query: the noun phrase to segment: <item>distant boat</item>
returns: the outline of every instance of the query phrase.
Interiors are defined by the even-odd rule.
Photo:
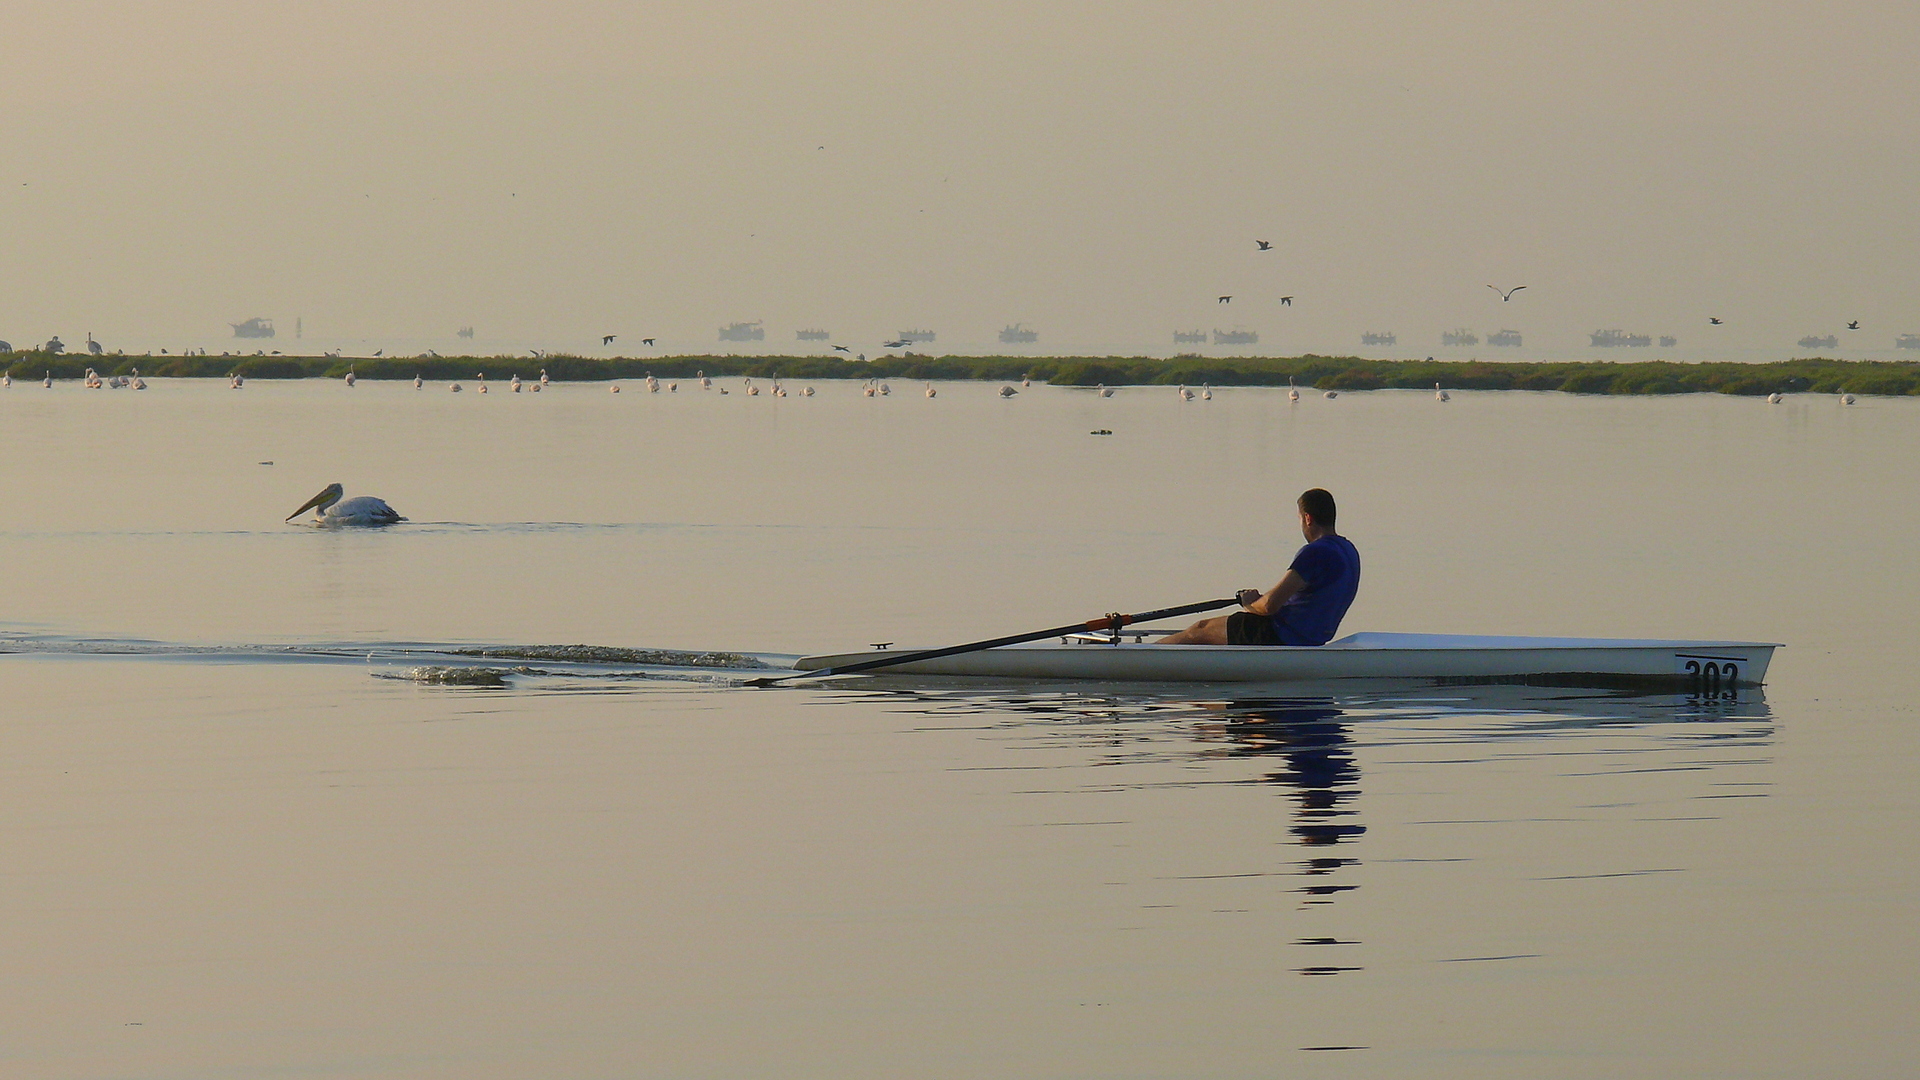
[[[472,339],[475,334],[473,326],[465,326],[460,328],[456,332],[456,336],[463,339]]]
[[[831,335],[829,331],[822,329],[804,329],[797,331],[797,341],[825,341],[830,340]]]
[[[906,330],[896,333],[896,339],[910,344],[921,343],[930,343],[935,341],[937,336],[934,331],[923,329],[917,330]]]
[[[735,322],[718,330],[719,340],[743,342],[750,341],[762,341],[765,337],[765,331],[759,320],[751,322]]]
[[[1665,348],[1677,346],[1677,338],[1671,335],[1662,335],[1659,339],[1659,346]]]
[[[1503,329],[1495,333],[1489,334],[1486,339],[1488,345],[1496,347],[1520,347],[1524,341],[1520,332]]]
[[[234,338],[274,338],[275,330],[271,319],[256,317],[237,323],[229,324],[232,328]]]
[[[1216,345],[1249,345],[1258,344],[1259,338],[1258,332],[1238,329],[1223,331],[1215,329],[1212,335],[1212,342]]]
[[[1019,322],[1003,328],[998,335],[999,341],[1004,344],[1031,343],[1037,342],[1038,338],[1037,331],[1023,327]]]
[[[1828,349],[1837,348],[1838,342],[1837,336],[1831,334],[1824,337],[1810,336],[1802,337],[1797,343],[1800,348],[1815,349],[1824,348]]]
[[[1480,338],[1471,330],[1462,328],[1449,332],[1444,332],[1442,336],[1442,345],[1447,346],[1472,346],[1480,344]]]
[[[1174,331],[1173,336],[1175,344],[1204,344],[1209,340],[1206,332],[1202,330],[1194,330],[1192,331]]]
[[[1367,331],[1360,336],[1362,344],[1368,346],[1397,346],[1397,335],[1391,331],[1382,333]]]
[[[1631,334],[1617,329],[1594,331],[1590,335],[1591,347],[1649,347],[1652,343],[1652,336],[1641,334]]]
[[[1920,334],[1902,334],[1896,339],[1895,347],[1902,349],[1920,349]]]

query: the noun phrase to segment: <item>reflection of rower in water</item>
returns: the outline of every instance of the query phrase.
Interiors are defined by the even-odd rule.
[[[1292,831],[1305,846],[1330,846],[1365,833],[1365,826],[1340,821],[1354,812],[1344,807],[1358,792],[1359,767],[1354,763],[1347,726],[1340,720],[1344,712],[1330,701],[1305,699],[1233,701],[1226,707],[1228,723],[1224,733],[1237,745],[1227,753],[1234,757],[1281,756],[1287,767],[1267,775],[1266,780],[1294,789],[1300,808]],[[1349,860],[1315,859],[1308,861],[1309,873],[1326,873]]]
[[[1318,646],[1332,639],[1357,593],[1361,562],[1353,544],[1335,531],[1336,507],[1332,494],[1316,487],[1303,493],[1297,501],[1301,530],[1308,543],[1298,550],[1285,576],[1267,593],[1245,588],[1237,594],[1244,611],[1202,620],[1183,630],[1158,640],[1157,644]]]

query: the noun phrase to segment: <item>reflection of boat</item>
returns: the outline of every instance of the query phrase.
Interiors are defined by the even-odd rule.
[[[1523,340],[1522,335],[1516,331],[1504,329],[1489,335],[1486,340],[1488,345],[1496,347],[1521,347]]]
[[[1677,346],[1677,338],[1671,335],[1662,335],[1659,339],[1659,346],[1665,348]]]
[[[1457,330],[1443,333],[1442,342],[1444,346],[1473,346],[1479,344],[1480,338],[1471,330],[1462,328]]]
[[[897,340],[911,344],[922,343],[930,343],[935,341],[937,336],[934,331],[923,329],[916,330],[906,330],[898,332],[896,336]]]
[[[229,324],[232,328],[234,338],[271,338],[275,336],[275,330],[271,319],[256,317],[237,323]]]
[[[1259,338],[1257,332],[1238,329],[1228,331],[1214,330],[1212,336],[1214,345],[1247,345],[1258,344]]]
[[[1648,347],[1653,343],[1650,335],[1628,333],[1617,329],[1595,331],[1590,334],[1591,347]]]
[[[998,335],[1000,342],[1009,344],[1018,343],[1032,343],[1037,342],[1038,336],[1037,331],[1023,327],[1019,322],[1003,328]]]
[[[1174,331],[1173,336],[1175,344],[1205,344],[1208,339],[1207,333],[1201,329],[1192,331]]]
[[[1455,681],[1537,679],[1584,685],[1673,682],[1731,686],[1762,683],[1774,646],[1766,643],[1630,639],[1549,638],[1361,632],[1320,647],[1258,646],[1172,646],[1114,643],[1105,635],[1080,635],[1068,643],[1018,645],[904,663],[882,670],[892,673],[1010,678],[1120,681],[1275,682],[1371,678]],[[805,657],[795,662],[795,669],[812,671],[874,660],[870,653]],[[1152,632],[1126,631],[1138,638]]]
[[[1362,333],[1361,338],[1362,344],[1368,346],[1393,346],[1397,344],[1397,336],[1392,332],[1379,333],[1370,331]]]
[[[471,340],[475,334],[473,326],[465,326],[460,328],[456,332],[456,336],[462,339],[466,339]]]
[[[1920,334],[1909,334],[1900,334],[1896,340],[1895,347],[1902,349],[1920,349]]]
[[[1838,343],[1837,335],[1829,335],[1822,337],[1810,335],[1802,338],[1797,343],[1800,348],[1814,349],[1825,348],[1829,349],[1836,348]]]
[[[765,329],[758,320],[751,322],[735,322],[718,330],[719,340],[740,342],[765,340]]]

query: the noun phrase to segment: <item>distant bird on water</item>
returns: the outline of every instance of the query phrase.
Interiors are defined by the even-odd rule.
[[[1526,288],[1524,285],[1511,288],[1507,290],[1503,290],[1496,286],[1489,283],[1488,287],[1501,295],[1503,302],[1510,301],[1513,294]]]
[[[1178,388],[1178,394],[1181,400],[1186,401],[1191,401],[1195,396],[1193,392],[1183,385]]]
[[[1295,377],[1289,376],[1289,401],[1296,403],[1300,400],[1300,394],[1295,383]]]
[[[315,511],[318,524],[334,527],[367,526],[383,526],[406,520],[383,500],[372,496],[361,496],[342,501],[343,487],[338,482],[329,485],[285,519],[290,522],[310,509]]]
[[[511,376],[510,385],[511,391],[515,393],[520,393],[522,389],[521,381],[516,372]]]
[[[1002,398],[1010,398],[1017,395],[1019,391],[1010,385],[1003,385],[998,392]]]
[[[927,382],[925,386],[925,396],[930,399],[937,396],[937,391],[931,382]]]
[[[355,385],[357,378],[353,365],[350,365],[349,371],[344,377],[344,382],[346,386],[350,388]]]
[[[603,335],[602,340],[603,346],[611,345],[616,339],[617,335]]]
[[[1267,251],[1272,250],[1272,245],[1269,241],[1263,240],[1254,240],[1257,246],[1257,250],[1262,251]]]
[[[543,368],[540,374],[539,381],[542,386],[548,385],[549,381],[549,377],[547,371]]]
[[[420,374],[416,374],[416,378],[413,382],[414,387],[417,391],[423,387],[423,380]]]
[[[1850,330],[1857,330],[1860,328],[1860,324],[1859,320],[1855,320],[1848,323],[1846,328]]]
[[[1435,387],[1435,399],[1442,402],[1450,401],[1450,395],[1442,388],[1440,383],[1436,382]]]
[[[47,388],[51,388],[53,385],[53,381],[49,369],[46,373],[43,385]]]
[[[1854,395],[1850,393],[1842,393],[1839,398],[1841,405],[1850,406],[1856,404],[1856,399]]]

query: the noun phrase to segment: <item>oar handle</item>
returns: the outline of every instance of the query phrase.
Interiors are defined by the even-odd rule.
[[[761,687],[792,679],[824,677],[858,672],[989,649],[1075,633],[1115,629],[1133,624],[1210,610],[1239,603],[1237,597],[1196,603],[1132,614],[1115,614],[1080,623],[937,649],[913,651],[842,666],[750,680],[746,685]]]

